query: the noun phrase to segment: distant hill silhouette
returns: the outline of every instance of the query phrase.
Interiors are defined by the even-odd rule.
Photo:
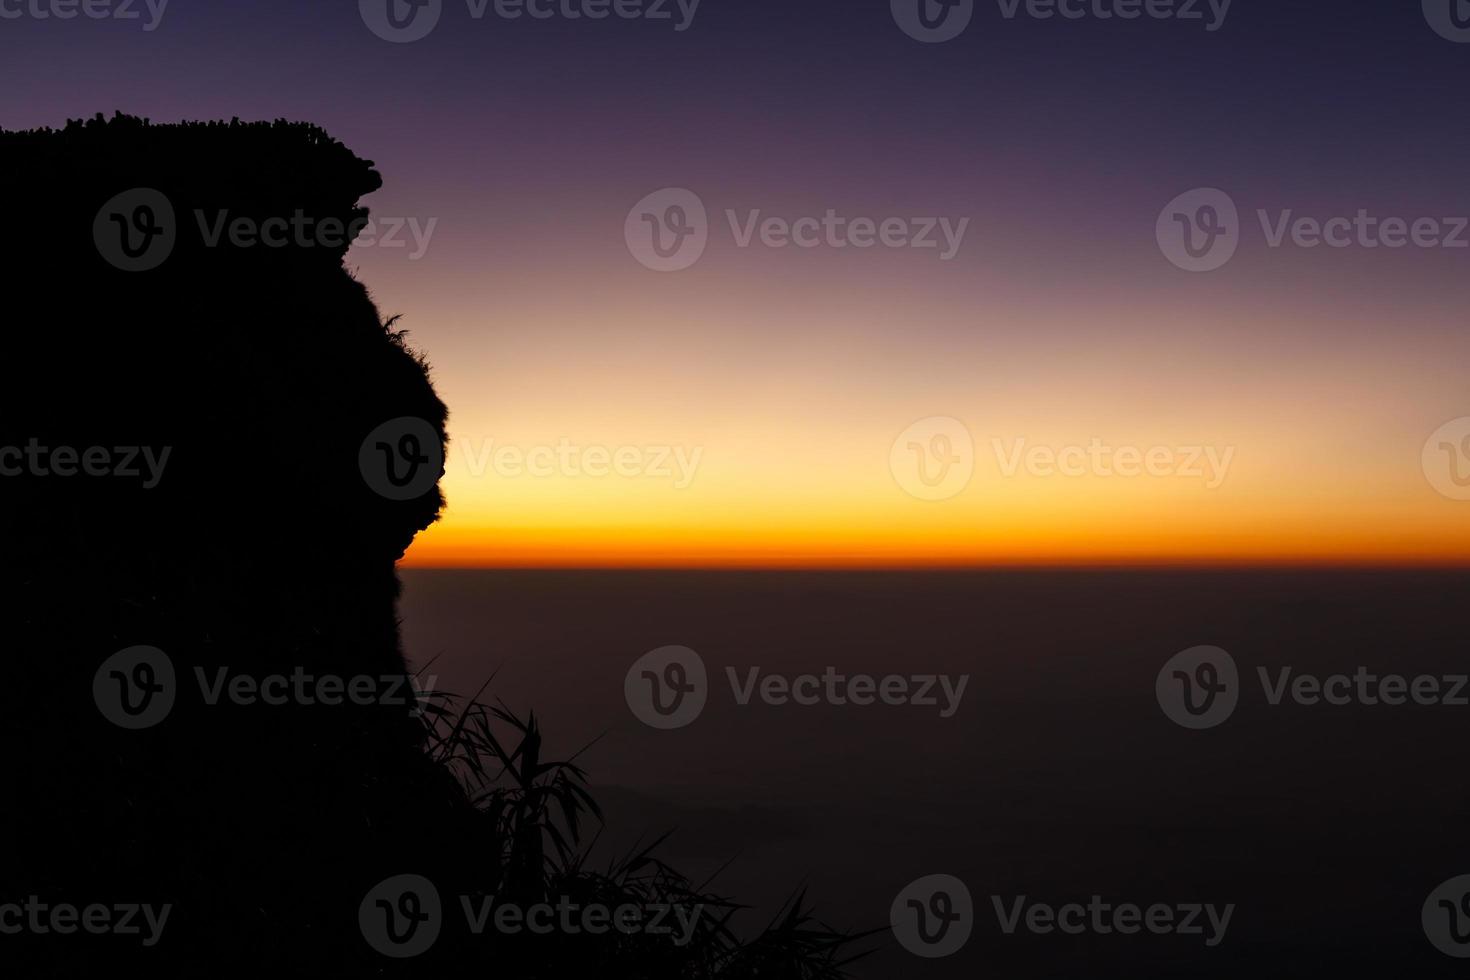
[[[543,842],[554,805],[595,813],[573,770],[541,763],[534,723],[471,708],[471,723],[454,730],[442,704],[422,720],[412,704],[207,704],[196,678],[306,674],[377,678],[383,689],[408,689],[397,625],[395,560],[442,507],[436,480],[447,418],[424,365],[341,263],[348,244],[328,231],[365,218],[360,198],[381,186],[374,168],[315,126],[288,122],[157,125],[119,114],[37,132],[0,133],[9,233],[2,241],[8,357],[0,395],[0,506],[9,682],[2,686],[6,800],[0,903],[172,904],[166,932],[154,946],[116,935],[0,935],[6,977],[102,976],[127,964],[147,976],[436,976],[474,963],[498,976],[821,976],[837,947],[798,916],[748,949],[719,927],[684,951],[639,947],[632,937],[537,944],[471,936],[449,923],[433,949],[413,958],[386,957],[363,938],[358,905],[383,878],[411,872],[434,880],[448,908],[459,894],[514,893],[527,900],[578,887],[609,901],[634,888],[649,896],[685,894],[673,873],[640,858],[609,876],[593,876]],[[160,722],[130,730],[102,707],[109,697],[139,709],[153,674],[108,658],[140,645],[164,653],[175,674],[173,706]],[[245,229],[298,218],[317,230],[277,248],[228,231],[223,217]],[[510,761],[509,787],[474,800],[455,774],[487,780]],[[125,469],[130,446],[137,475],[68,475],[92,449],[94,469]],[[429,483],[400,487],[398,466],[430,467]],[[495,743],[491,725],[517,732],[517,747]],[[419,420],[410,442],[394,424]]]

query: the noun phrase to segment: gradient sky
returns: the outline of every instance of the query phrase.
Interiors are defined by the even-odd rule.
[[[474,20],[463,0],[447,0],[438,28],[418,43],[390,44],[372,35],[353,2],[172,3],[151,33],[137,21],[0,19],[0,126],[21,129],[118,109],[157,120],[283,117],[316,121],[380,168],[386,186],[367,201],[377,216],[437,221],[426,252],[360,246],[348,261],[429,358],[452,419],[446,518],[417,542],[406,561],[421,565],[818,565],[1174,561],[1462,561],[1470,556],[1470,504],[1436,492],[1420,459],[1427,438],[1446,421],[1470,414],[1470,336],[1464,328],[1470,249],[1270,248],[1255,209],[1309,216],[1450,217],[1470,213],[1464,182],[1467,136],[1453,109],[1470,78],[1470,47],[1430,30],[1418,3],[1235,1],[1221,30],[1175,20],[1006,20],[995,1],[978,3],[969,31],[946,44],[920,44],[897,29],[887,0],[703,0],[688,31],[665,21]],[[931,250],[736,247],[724,211],[782,216],[970,219],[962,250],[948,263]],[[1227,478],[1004,475],[991,443],[1084,447],[1093,438],[1113,446],[1234,447]],[[1239,205],[1244,233],[1234,259],[1214,273],[1184,273],[1163,258],[1153,232],[1162,207],[1195,187],[1220,187]],[[686,487],[674,476],[510,475],[475,463],[487,450],[562,445],[697,450],[700,464]],[[711,245],[692,269],[649,272],[625,247],[624,220],[639,199],[666,186],[696,191],[711,213]],[[958,418],[976,445],[970,482],[945,501],[917,500],[889,466],[893,441],[918,419]]]

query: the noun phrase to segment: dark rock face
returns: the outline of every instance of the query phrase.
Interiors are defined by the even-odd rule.
[[[425,457],[442,459],[446,412],[419,361],[341,264],[347,244],[331,232],[365,216],[358,199],[380,185],[373,167],[313,126],[282,123],[159,126],[122,116],[49,131],[0,134],[0,168],[10,227],[0,249],[8,327],[0,392],[0,449],[37,447],[30,463],[0,454],[0,534],[8,682],[1,697],[5,794],[0,902],[173,905],[163,941],[146,948],[138,937],[0,937],[7,976],[78,976],[136,961],[151,975],[376,975],[389,963],[368,950],[358,930],[357,901],[382,877],[452,864],[434,851],[464,816],[463,795],[425,755],[411,705],[239,704],[205,697],[223,676],[374,677],[378,692],[407,689],[397,630],[395,561],[443,503],[436,487],[404,501],[374,491],[358,466],[365,436],[390,419],[419,418],[439,437]],[[164,720],[130,731],[103,716],[93,682],[108,657],[139,644],[163,650],[176,673],[176,701]],[[301,216],[317,229],[280,247],[209,235],[242,218],[254,225]],[[166,223],[154,192],[172,209],[175,235],[162,262],[149,269],[118,268],[152,261],[143,243]],[[62,474],[107,449],[112,475]]]

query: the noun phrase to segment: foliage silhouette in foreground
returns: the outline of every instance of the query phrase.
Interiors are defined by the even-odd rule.
[[[456,776],[483,825],[482,880],[498,899],[524,904],[566,900],[578,906],[670,906],[701,910],[691,941],[679,947],[664,936],[609,934],[529,938],[516,963],[546,971],[546,976],[576,976],[596,964],[599,976],[690,978],[837,980],[847,976],[846,967],[865,953],[853,947],[872,933],[857,935],[838,932],[815,919],[802,889],[793,894],[759,933],[743,940],[732,927],[732,920],[744,907],[709,890],[710,881],[698,885],[653,855],[668,834],[610,861],[602,871],[588,866],[596,837],[583,841],[588,822],[601,822],[602,812],[587,788],[586,772],[572,761],[544,761],[542,733],[534,713],[523,719],[503,704],[489,705],[479,699],[436,693],[425,696],[423,714],[428,754]]]

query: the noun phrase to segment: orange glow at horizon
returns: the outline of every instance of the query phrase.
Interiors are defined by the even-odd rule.
[[[1470,535],[1448,545],[1431,528],[1411,538],[1377,539],[1301,534],[1286,537],[1262,529],[1219,538],[1137,540],[1117,535],[1084,540],[997,540],[951,541],[889,535],[866,538],[839,533],[803,535],[769,527],[753,533],[711,529],[701,534],[681,534],[660,526],[638,527],[567,528],[563,527],[486,527],[452,531],[437,527],[423,533],[401,564],[406,568],[853,569],[884,570],[1009,567],[1201,566],[1206,567],[1277,566],[1470,567]]]
[[[742,435],[729,426],[701,443],[679,441],[670,452],[698,462],[684,487],[672,462],[669,476],[603,474],[603,456],[595,477],[578,472],[527,473],[532,447],[540,446],[546,464],[558,442],[573,447],[606,446],[608,460],[624,445],[652,466],[653,431],[628,418],[610,428],[623,438],[552,437],[575,426],[563,420],[512,427],[504,440],[458,435],[444,483],[449,505],[441,522],[420,535],[404,561],[407,567],[902,568],[1032,565],[1470,565],[1470,505],[1437,494],[1421,472],[1418,452],[1395,452],[1345,468],[1335,457],[1342,447],[1325,443],[1314,457],[1289,447],[1262,427],[1236,445],[1227,477],[1212,488],[1207,477],[1008,472],[1003,467],[1017,437],[993,438],[974,430],[974,473],[965,488],[947,500],[922,500],[905,491],[889,467],[889,448],[896,434],[865,425]],[[1135,429],[1142,447],[1183,445],[1172,422]],[[1060,431],[1053,438],[1027,439],[1028,446],[1068,446]],[[511,453],[497,470],[493,451]]]
[[[468,270],[438,270],[439,281],[385,263],[363,273],[384,309],[413,311],[408,320],[451,415],[444,518],[417,538],[402,563],[408,567],[898,568],[1033,565],[1470,565],[1470,501],[1449,500],[1430,485],[1421,457],[1430,434],[1449,420],[1470,415],[1470,341],[1457,306],[1431,294],[1394,296],[1393,309],[1319,294],[1303,303],[1303,277],[1240,259],[1228,275],[1196,280],[1175,277],[1148,243],[1139,256],[1116,256],[1121,272],[1053,294],[978,267],[971,274],[891,256],[813,257],[797,277],[781,257],[712,255],[696,270],[665,277],[633,267],[619,245],[565,258],[580,271],[550,292],[534,269],[482,283]],[[1232,454],[1225,478],[1044,473],[1007,467],[1014,446],[1057,452],[1097,441],[1116,449],[1211,447]],[[889,464],[894,443],[917,419],[958,418],[973,442],[973,476],[947,500],[920,500],[900,486]],[[629,454],[624,475],[611,470],[618,451]],[[582,470],[587,451],[598,453],[592,476]]]

